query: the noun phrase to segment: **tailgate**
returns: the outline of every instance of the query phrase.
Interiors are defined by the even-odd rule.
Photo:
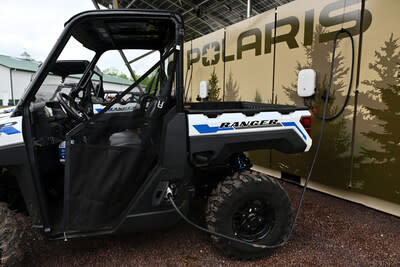
[[[309,110],[297,110],[287,114],[283,114],[276,111],[260,112],[253,115],[246,115],[240,112],[232,113],[223,113],[214,117],[210,117],[204,114],[187,114],[188,120],[188,129],[190,144],[190,150],[193,157],[197,153],[206,153],[210,156],[209,160],[216,159],[223,161],[226,154],[242,151],[258,149],[267,149],[271,148],[286,153],[296,153],[308,151],[312,144],[312,140],[300,121],[302,117],[311,117]]]

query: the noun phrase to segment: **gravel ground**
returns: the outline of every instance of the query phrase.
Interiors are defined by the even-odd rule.
[[[365,207],[309,190],[306,195],[302,210],[297,225],[289,242],[281,248],[275,250],[267,257],[256,261],[240,262],[228,258],[213,246],[207,234],[200,232],[183,222],[171,229],[161,232],[142,233],[123,237],[100,238],[87,240],[55,241],[36,241],[31,252],[24,261],[24,265],[29,266],[225,266],[329,266],[400,266],[400,218],[381,213]],[[288,192],[293,204],[296,205],[301,191],[299,187],[285,183],[283,185]],[[193,216],[199,219],[201,211]]]

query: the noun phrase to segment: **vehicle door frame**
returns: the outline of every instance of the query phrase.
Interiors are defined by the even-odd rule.
[[[44,189],[38,170],[33,140],[33,133],[30,108],[30,104],[49,73],[52,65],[53,66],[68,42],[72,36],[72,31],[75,25],[77,24],[88,15],[96,17],[97,16],[101,17],[105,14],[96,10],[95,12],[81,13],[75,16],[66,22],[64,29],[44,62],[39,68],[36,74],[18,104],[12,116],[23,116],[22,122],[23,136],[31,175],[32,183],[34,187],[30,189],[32,196],[36,196],[37,202],[32,204],[37,208],[36,213],[42,224],[37,227],[42,228],[45,234],[55,237],[57,236],[62,237],[62,233],[51,233],[51,227],[49,217],[50,216],[47,201],[44,193]],[[176,73],[176,112],[183,112],[183,39],[184,31],[182,17],[171,12],[165,12],[164,16],[168,17],[176,24],[176,33],[177,45],[176,49],[180,50],[177,60]],[[149,16],[150,11],[123,10],[107,14],[110,17],[117,17],[123,14],[132,16],[132,18],[139,18],[144,14]],[[96,53],[89,66],[83,76],[78,86],[86,79],[90,71],[97,62],[102,53]],[[159,18],[160,14],[156,12],[153,14],[154,18]],[[79,126],[75,130],[79,130]]]

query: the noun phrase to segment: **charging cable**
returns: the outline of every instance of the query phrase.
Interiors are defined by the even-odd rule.
[[[344,33],[348,35],[351,41],[352,53],[351,69],[350,74],[350,79],[348,88],[345,100],[341,108],[336,114],[329,117],[325,117],[326,122],[327,121],[331,121],[337,118],[344,112],[345,108],[348,104],[350,97],[351,90],[353,81],[353,77],[355,52],[354,42],[353,38],[351,34],[348,30],[342,28],[342,29],[337,32],[334,39],[333,49],[332,56],[332,61],[330,73],[330,79],[329,83],[328,88],[324,96],[325,100],[329,97],[331,86],[332,76],[334,65],[333,66],[337,42],[337,41],[339,34]],[[304,98],[304,102],[306,106],[308,106],[315,117],[321,120],[323,119],[314,109],[311,102],[311,100],[309,104],[306,103],[306,98]]]
[[[166,196],[169,200],[176,211],[186,222],[198,229],[212,235],[226,239],[243,244],[256,248],[269,249],[276,248],[280,247],[289,241],[292,233],[294,229],[297,219],[300,213],[301,208],[311,175],[317,159],[321,144],[326,120],[331,120],[337,117],[342,113],[344,109],[347,104],[349,98],[352,81],[353,68],[354,62],[354,46],[353,39],[350,33],[344,29],[340,29],[335,36],[334,40],[330,70],[329,82],[328,84],[327,93],[324,104],[323,115],[319,118],[322,120],[320,128],[320,132],[316,149],[314,155],[302,192],[296,212],[294,219],[289,232],[286,238],[281,242],[277,244],[271,245],[264,245],[251,243],[219,233],[214,232],[200,226],[196,224],[190,220],[183,214],[174,201],[173,197],[173,193],[172,188],[168,187],[166,192]],[[350,83],[347,98],[346,96],[345,104],[342,108],[337,114],[333,116],[328,118],[326,117],[329,98],[333,77],[334,63],[335,59],[336,45],[339,34],[345,32],[349,35],[352,42],[353,53],[352,56],[352,62]]]

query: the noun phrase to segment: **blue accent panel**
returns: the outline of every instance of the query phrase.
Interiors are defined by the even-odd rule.
[[[98,113],[103,110],[103,108],[97,108],[95,109]],[[111,112],[115,112],[115,110],[107,110],[106,113]]]
[[[200,134],[209,133],[215,133],[219,131],[232,130],[234,130],[235,129],[231,127],[223,128],[219,128],[218,126],[212,127],[206,124],[202,124],[198,125],[193,125],[193,126]]]
[[[15,128],[11,126],[7,126],[5,127],[4,127],[0,129],[0,133],[4,133],[8,135],[11,135],[16,134],[21,132]]]
[[[301,134],[306,141],[307,139],[307,137],[303,132],[298,126],[295,122],[281,122],[282,125],[286,127],[289,127],[294,126]]]

